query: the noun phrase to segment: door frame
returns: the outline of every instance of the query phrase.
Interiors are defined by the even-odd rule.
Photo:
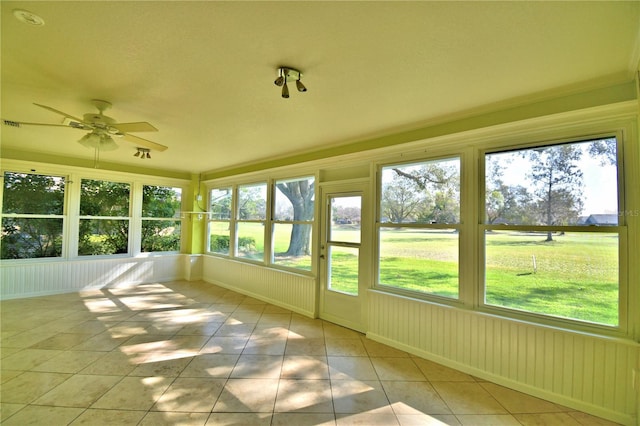
[[[368,314],[367,295],[372,283],[371,275],[373,258],[372,237],[370,226],[373,212],[371,207],[370,190],[370,179],[358,179],[356,180],[324,183],[320,185],[320,195],[321,205],[320,210],[318,255],[318,291],[319,295],[318,314],[321,319],[364,333],[368,327]],[[361,235],[358,268],[358,296],[341,293],[327,289],[328,278],[327,239],[329,227],[329,196],[350,196],[353,195],[361,195],[361,222],[360,227]],[[350,309],[358,310],[359,314],[355,320],[342,317],[331,311],[327,306],[327,299],[342,299],[346,307],[350,305],[349,299],[353,298]]]

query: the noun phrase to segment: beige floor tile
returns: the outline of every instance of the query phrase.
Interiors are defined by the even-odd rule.
[[[486,382],[479,384],[487,391],[504,407],[511,413],[540,413],[557,412],[562,410],[559,406],[553,403],[513,390],[507,388],[490,382]]]
[[[519,426],[521,425],[516,418],[509,414],[477,415],[457,415],[458,420],[460,421],[462,425],[477,426]]]
[[[255,323],[243,323],[231,324],[227,322],[219,328],[216,332],[214,336],[221,337],[250,337],[255,327]]]
[[[168,352],[158,352],[160,353],[151,354],[143,360],[144,362],[136,366],[129,374],[129,376],[138,376],[151,377],[155,376],[164,377],[178,377],[181,373],[191,361],[194,358],[190,356],[182,356],[180,353],[176,358],[174,353]]]
[[[369,357],[341,357],[329,356],[327,358],[329,366],[329,371],[331,380],[351,380],[355,379],[360,380],[378,380],[378,376]]]
[[[473,382],[475,381],[473,377],[459,371],[434,362],[416,357],[412,358],[418,367],[429,381],[466,381]]]
[[[578,426],[582,424],[576,420],[576,419],[567,413],[538,413],[534,414],[514,414],[514,417],[524,426],[545,426],[549,425],[560,426]]]
[[[114,350],[129,339],[129,337],[114,337],[109,330],[93,336],[78,345],[74,346],[71,350],[84,351],[82,350],[91,351],[99,351],[108,352]]]
[[[257,327],[268,325],[275,325],[283,327],[289,327],[291,320],[291,313],[278,313],[264,312],[259,319],[257,323]]]
[[[3,348],[17,348],[22,349],[27,348],[58,334],[54,331],[39,332],[25,331],[19,331],[8,337],[2,339],[1,344]],[[3,330],[5,330],[6,324],[2,323]]]
[[[574,411],[569,411],[568,414],[579,422],[582,426],[614,426],[619,424],[608,420],[593,416],[586,413]]]
[[[478,383],[464,382],[433,382],[432,384],[436,390],[454,414],[507,414],[506,410]]]
[[[3,422],[3,426],[50,425],[65,425],[70,423],[81,414],[84,410],[83,408],[57,407],[43,406],[33,406],[32,405],[24,408]]]
[[[238,354],[242,353],[249,339],[249,336],[242,337],[222,336],[215,336],[210,338],[200,351],[200,353],[211,353]]]
[[[117,383],[122,379],[118,376],[108,376],[86,375],[76,374],[64,382],[40,397],[33,402],[33,404],[40,405],[75,407],[88,407],[104,394]]]
[[[363,334],[349,329],[338,325],[323,321],[323,325],[324,333],[326,338],[341,339],[339,338],[354,339],[362,338],[365,336]]]
[[[252,413],[272,413],[279,383],[278,379],[229,379],[227,382],[214,407],[212,412]]]
[[[198,335],[213,336],[217,330],[221,327],[224,321],[219,322],[209,322],[193,324],[185,325],[175,334],[180,335]]]
[[[327,359],[325,356],[303,356],[294,355],[284,357],[281,375],[282,378],[291,379],[315,379],[320,380],[325,379],[329,379],[329,373]]]
[[[172,426],[176,425],[185,426],[201,426],[205,425],[209,416],[209,413],[201,413],[195,412],[191,413],[181,412],[148,412],[139,424],[137,423],[138,426]]]
[[[163,377],[125,377],[92,405],[91,408],[106,409],[139,410],[149,410],[160,397],[171,383],[174,379]]]
[[[271,426],[272,416],[271,412],[265,413],[214,413],[216,412],[210,414],[209,418],[206,424],[208,426]]]
[[[4,403],[0,403],[0,422],[2,422],[10,417],[14,414],[19,411],[27,405],[25,404]]]
[[[286,338],[279,337],[261,336],[252,335],[252,337],[248,340],[242,354],[282,355],[285,353],[285,349],[287,342]]]
[[[24,371],[18,370],[0,370],[0,383],[4,383],[24,373]]]
[[[279,378],[281,373],[283,361],[283,356],[269,355],[258,355],[242,354],[239,358],[232,372],[230,377],[235,378]]]
[[[437,393],[431,384],[426,382],[382,381],[383,388],[393,408],[395,414],[452,414],[451,411]]]
[[[395,380],[404,381],[426,381],[426,378],[414,362],[412,358],[371,358],[371,361],[380,379],[384,381],[391,381]]]
[[[395,415],[389,410],[374,410],[370,412],[363,412],[350,414],[336,413],[336,424],[339,426],[350,426],[354,425],[371,426],[387,426],[400,425]]]
[[[334,426],[336,425],[334,413],[274,413],[271,425],[274,426]]]
[[[39,397],[62,383],[71,377],[71,374],[61,373],[33,372],[24,372],[24,373],[7,382],[2,385],[2,391],[0,394],[0,401],[8,403],[22,403],[26,404],[30,403]]]
[[[326,350],[325,339],[321,338],[304,338],[300,339],[296,338],[289,338],[287,341],[287,345],[285,351],[285,355],[306,355],[310,356],[317,355],[326,355]]]
[[[375,381],[337,380],[331,379],[331,386],[335,413],[362,413],[374,410],[387,409],[391,414],[393,412],[380,382]]]
[[[383,344],[369,339],[362,339],[362,342],[367,352],[368,356],[373,357],[408,357],[410,356],[407,352],[393,348],[389,346]]]
[[[192,360],[180,374],[180,377],[225,378],[229,377],[239,358],[239,354],[202,354],[194,357]]]
[[[289,329],[288,336],[290,339],[294,339],[307,338],[305,339],[319,338],[324,339],[324,330],[321,323],[307,323],[299,321],[296,323],[293,319]]]
[[[292,380],[282,379],[280,381],[275,404],[274,412],[323,413],[333,413],[333,408],[331,388],[329,380]]]
[[[65,351],[46,361],[33,368],[32,371],[54,372],[65,373],[76,373],[97,360],[101,358],[104,354],[103,352],[75,351]]]
[[[14,348],[0,347],[0,359],[2,359],[14,354],[24,349],[20,348]]]
[[[80,371],[81,374],[112,375],[125,376],[132,372],[137,367],[137,362],[142,362],[146,356],[146,353],[141,357],[128,355],[116,350],[116,351],[104,353],[102,357],[90,364]]]
[[[347,338],[347,339],[327,337],[326,340],[327,355],[332,356],[366,356],[368,355],[361,338]]]
[[[2,359],[2,369],[11,370],[18,370],[27,371],[62,353],[60,350],[36,349],[24,349]]]
[[[85,291],[78,293],[1,302],[0,355],[2,359],[0,404],[3,424],[22,424],[153,425],[176,424],[195,425],[333,425],[340,424],[427,425],[493,424],[613,426],[613,423],[499,386],[372,340],[360,333],[319,319],[313,319],[205,282],[176,281]]]
[[[226,382],[224,379],[196,378],[177,378],[167,389],[152,408],[152,411],[198,412],[209,413],[212,409]]]
[[[400,426],[459,426],[460,424],[455,415],[438,415],[416,414],[396,414],[397,421],[399,422]]]
[[[89,409],[84,412],[69,425],[74,426],[79,426],[83,425],[90,426],[102,426],[125,425],[136,425],[148,413],[145,411],[118,410]]]
[[[59,333],[51,337],[43,340],[29,347],[36,349],[68,350],[80,344],[89,339],[92,335],[75,333]]]

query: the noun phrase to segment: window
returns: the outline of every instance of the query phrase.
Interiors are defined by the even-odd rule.
[[[459,264],[458,259],[460,212],[460,158],[449,158],[410,164],[383,166],[380,176],[379,219],[377,224],[379,245],[378,284],[399,290],[452,298],[459,298]]]
[[[273,245],[272,264],[310,271],[312,247],[311,241],[315,204],[315,179],[310,177],[287,180],[280,180],[275,182],[275,198],[273,218]]]
[[[1,259],[17,259],[55,257],[62,257],[65,189],[65,177],[25,173],[5,172],[3,185],[2,212]]]
[[[233,188],[229,188],[212,189],[210,192],[210,210],[209,233],[209,251],[214,253],[228,255],[230,254],[230,241],[232,201]]]
[[[141,252],[155,252],[180,251],[181,229],[181,222],[179,219],[181,208],[181,188],[160,186],[144,185],[143,190],[141,241]]]
[[[129,237],[130,185],[126,183],[122,183],[98,180],[82,179],[80,195],[80,217],[78,251],[78,255],[103,255],[127,253]]]
[[[619,325],[619,250],[621,231],[619,220],[617,141],[612,137],[602,139],[535,147],[509,151],[487,153],[484,157],[484,225],[481,230],[484,246],[484,304],[497,307],[614,326]]]
[[[238,186],[238,199],[236,233],[236,256],[242,258],[264,261],[265,226],[267,207],[267,186],[265,182],[259,184],[243,185]]]

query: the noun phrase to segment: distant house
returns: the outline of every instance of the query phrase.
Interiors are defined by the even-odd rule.
[[[591,214],[582,222],[586,225],[618,225],[618,215],[614,214]]]

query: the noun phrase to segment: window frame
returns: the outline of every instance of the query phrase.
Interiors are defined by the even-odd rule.
[[[228,258],[234,258],[233,254],[235,250],[235,225],[234,216],[236,201],[235,186],[230,184],[228,185],[218,185],[207,188],[207,216],[208,218],[206,228],[206,241],[205,250],[208,255],[222,256]],[[231,198],[229,217],[228,219],[215,219],[211,211],[212,192],[216,190],[228,190]],[[229,245],[227,253],[215,252],[211,250],[211,223],[227,223],[229,231]]]
[[[0,178],[3,182],[0,186],[0,227],[4,218],[47,219],[62,219],[61,239],[62,243],[60,256],[19,258],[17,259],[2,259],[1,262],[53,262],[68,258],[69,254],[68,246],[69,238],[69,209],[70,185],[72,182],[69,175],[61,172],[44,170],[42,171],[30,168],[18,167],[2,167],[0,171]],[[64,179],[64,183],[65,187],[63,197],[62,214],[51,215],[45,214],[19,213],[4,213],[4,185],[5,173],[22,174],[26,175],[30,174]]]
[[[417,299],[455,306],[462,306],[464,302],[465,291],[462,281],[465,274],[462,261],[463,243],[466,239],[466,232],[464,216],[466,201],[466,192],[464,183],[467,175],[464,165],[467,161],[468,152],[457,150],[435,150],[432,155],[403,155],[395,161],[389,160],[376,162],[376,176],[375,180],[376,190],[376,202],[374,238],[374,276],[373,289]],[[401,288],[380,282],[381,228],[397,228],[430,229],[436,230],[443,229],[455,229],[458,236],[458,293],[457,297],[449,297],[436,294]],[[446,224],[434,223],[416,223],[408,222],[402,223],[382,222],[382,179],[383,169],[391,166],[416,165],[423,163],[430,163],[457,159],[460,173],[459,192],[459,219],[457,223]]]
[[[78,198],[77,202],[78,210],[76,225],[75,257],[79,259],[111,258],[126,257],[134,257],[134,237],[139,240],[142,229],[135,226],[135,222],[134,211],[137,210],[134,205],[134,198],[138,192],[140,192],[140,198],[142,197],[141,190],[137,191],[135,183],[129,180],[115,178],[110,176],[100,177],[89,176],[82,174],[77,179],[78,183],[77,188],[78,194]],[[122,220],[128,222],[127,249],[126,253],[118,253],[94,255],[88,254],[80,254],[79,251],[80,224],[82,220]],[[128,216],[101,216],[81,215],[80,208],[82,201],[82,180],[100,181],[121,184],[129,185],[128,210]]]
[[[153,184],[142,182],[139,191],[141,200],[140,215],[140,222],[139,233],[135,235],[140,237],[135,239],[136,241],[136,250],[139,251],[139,254],[145,256],[163,254],[174,254],[182,252],[184,247],[184,213],[184,200],[185,190],[182,186],[167,184]],[[142,232],[144,221],[167,221],[180,222],[180,238],[177,250],[161,251],[152,251],[148,252],[142,251]],[[178,210],[173,217],[157,217],[143,216],[144,198],[144,186],[152,186],[156,187],[169,188],[173,190],[178,189],[180,190],[180,205]]]
[[[625,211],[626,198],[625,183],[625,160],[624,151],[626,133],[621,127],[611,131],[573,132],[569,135],[556,135],[512,144],[506,143],[498,144],[478,150],[478,162],[477,187],[478,199],[477,208],[478,222],[476,235],[478,250],[478,293],[476,304],[478,310],[487,313],[520,320],[590,332],[613,335],[623,335],[627,333],[629,321],[629,293],[627,253],[629,249],[628,240],[627,218],[621,212]],[[575,318],[568,318],[489,304],[485,302],[486,288],[486,253],[486,230],[525,231],[535,229],[541,231],[559,231],[589,234],[614,233],[618,234],[618,325],[611,325],[592,322]],[[602,226],[568,225],[525,225],[485,224],[486,198],[486,181],[485,160],[486,156],[495,153],[514,151],[593,141],[615,137],[616,141],[618,224]]]
[[[316,175],[312,174],[308,174],[294,177],[278,178],[270,179],[270,186],[272,194],[271,198],[272,202],[269,209],[268,219],[270,220],[269,228],[271,237],[270,248],[268,255],[268,264],[279,269],[283,269],[303,273],[311,273],[314,271],[315,259],[314,255],[317,251],[315,245],[314,232],[317,216],[317,194],[318,188]],[[309,244],[311,251],[309,269],[304,269],[280,264],[276,262],[275,251],[275,230],[277,224],[291,224],[292,226],[296,224],[310,225],[310,240]],[[306,180],[313,179],[314,205],[313,210],[313,218],[307,221],[301,220],[288,220],[276,219],[276,206],[278,189],[277,184],[281,182],[289,182]]]

